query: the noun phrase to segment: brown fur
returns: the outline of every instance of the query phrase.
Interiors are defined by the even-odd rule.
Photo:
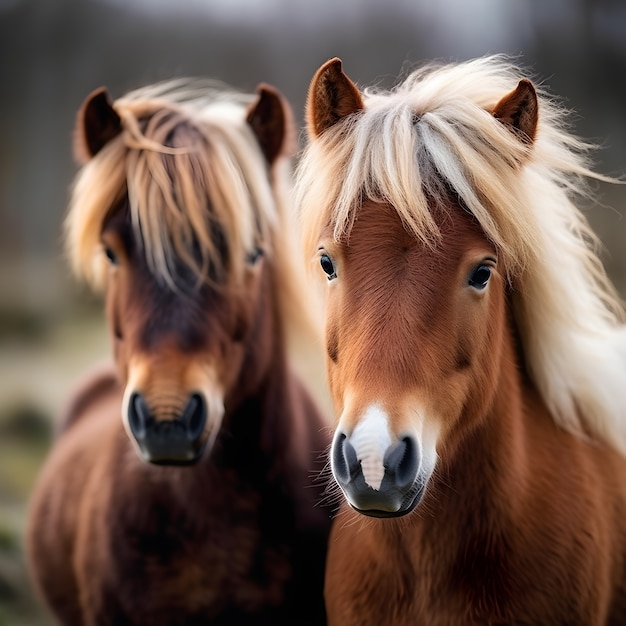
[[[526,355],[514,310],[514,297],[527,287],[507,264],[508,260],[453,190],[439,185],[424,190],[436,236],[419,239],[396,208],[384,198],[359,197],[345,219],[348,229],[337,228],[337,213],[323,205],[318,215],[306,213],[308,251],[330,256],[337,271],[327,293],[327,365],[331,389],[342,433],[353,433],[366,407],[384,407],[392,438],[425,427],[436,432],[436,465],[417,508],[397,519],[368,518],[344,504],[331,533],[324,590],[330,626],[517,624],[585,625],[620,624],[626,622],[626,459],[603,440],[567,430],[558,424],[526,368]],[[528,147],[536,135],[537,103],[533,86],[524,81],[490,111]],[[332,159],[342,140],[341,130],[320,140],[317,121],[332,117],[338,106],[327,84],[318,80],[322,67],[312,82],[309,100],[309,132],[313,139],[305,169],[315,159]],[[476,267],[485,262],[493,269],[486,289],[474,289],[467,281]],[[511,163],[517,172],[523,161]]]
[[[290,266],[279,265],[268,240],[261,257],[247,262],[239,282],[233,271],[202,281],[179,259],[173,275],[180,281],[174,289],[152,270],[130,217],[129,198],[123,198],[110,207],[100,226],[101,245],[112,259],[105,281],[107,315],[114,347],[116,369],[98,373],[83,384],[69,404],[63,428],[41,472],[30,506],[27,539],[29,562],[34,581],[57,619],[66,626],[135,625],[145,626],[317,624],[325,624],[322,585],[329,517],[321,503],[323,486],[313,481],[320,453],[328,446],[328,430],[314,400],[293,370],[288,354],[281,291]],[[200,389],[209,397],[209,418],[204,437],[209,447],[194,465],[183,467],[151,465],[140,459],[122,423],[129,391],[139,390],[157,421],[175,419],[189,396]],[[261,152],[273,159],[261,164],[265,176],[275,176],[275,161],[283,151],[290,119],[281,96],[270,87],[261,89],[262,110],[242,109],[242,119],[254,119],[253,132],[264,138]],[[95,110],[93,100],[84,107],[78,123],[89,123]],[[228,269],[228,253],[237,254],[227,247],[221,253]],[[279,140],[268,138],[273,131],[279,134]],[[166,154],[173,164],[178,154]]]

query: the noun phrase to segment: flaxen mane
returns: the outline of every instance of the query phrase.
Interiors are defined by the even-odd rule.
[[[565,111],[545,94],[540,94],[540,121],[533,145],[520,140],[490,114],[501,97],[512,90],[524,75],[503,57],[497,56],[454,65],[425,67],[414,72],[390,92],[364,91],[364,109],[339,122],[311,144],[302,157],[297,195],[306,236],[315,237],[329,223],[337,241],[348,236],[363,196],[393,204],[408,229],[428,246],[439,237],[428,207],[432,199],[453,193],[476,219],[499,251],[512,288],[516,319],[527,368],[557,422],[576,433],[599,437],[626,454],[626,336],[623,307],[595,251],[596,240],[575,202],[587,196],[586,179],[606,179],[590,170],[586,156],[590,147],[567,132]],[[307,240],[305,250],[316,250],[317,241]]]
[[[303,292],[301,257],[293,247],[298,238],[287,204],[289,193],[289,158],[279,158],[268,178],[267,163],[246,119],[246,111],[255,96],[228,91],[221,85],[204,81],[178,80],[137,90],[117,100],[113,105],[122,122],[122,132],[82,167],[74,184],[66,226],[67,251],[76,273],[97,288],[102,288],[107,264],[100,240],[102,227],[110,210],[127,197],[132,223],[152,271],[164,283],[177,288],[175,259],[182,262],[200,282],[211,275],[235,288],[242,282],[247,258],[259,250],[270,257],[280,276],[277,290],[282,321],[296,365],[308,378],[322,370],[319,354],[319,328],[306,304],[310,297]],[[229,245],[225,256],[222,243],[226,240]]]

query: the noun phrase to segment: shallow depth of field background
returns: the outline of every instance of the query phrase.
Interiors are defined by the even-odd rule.
[[[626,4],[620,0],[530,0],[515,2],[485,0],[195,0],[0,0],[0,626],[50,625],[31,592],[23,561],[22,535],[28,495],[50,441],[51,427],[73,382],[109,354],[101,302],[73,281],[66,268],[61,247],[62,222],[71,181],[76,169],[70,152],[74,114],[85,96],[96,87],[106,84],[114,98],[140,85],[177,76],[210,76],[250,92],[261,80],[278,86],[291,102],[300,129],[307,86],[316,68],[330,57],[341,56],[346,72],[360,85],[376,83],[388,86],[414,65],[427,60],[457,61],[500,51],[512,55],[576,113],[572,118],[576,133],[603,146],[596,158],[597,170],[610,175],[626,174]],[[603,258],[622,295],[626,295],[626,186],[596,185],[600,204],[589,209],[588,217],[605,245]]]

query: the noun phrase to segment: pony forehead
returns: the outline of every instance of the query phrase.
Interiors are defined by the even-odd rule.
[[[433,202],[448,204],[451,197],[458,200],[478,221],[486,235],[502,253],[512,271],[518,271],[535,252],[529,242],[535,241],[536,220],[522,199],[527,172],[520,166],[542,148],[531,150],[490,113],[498,101],[515,87],[521,75],[501,59],[483,59],[465,64],[419,68],[390,91],[369,88],[364,91],[364,109],[341,121],[308,146],[299,169],[298,196],[304,220],[331,225],[335,240],[343,240],[352,228],[363,198],[389,203],[395,208],[409,231],[427,244],[437,238],[438,232],[429,210]],[[543,102],[545,122],[552,114],[552,102]]]
[[[247,108],[253,100],[252,96],[208,88],[205,82],[176,81],[137,90],[116,101],[114,107],[122,121],[122,132],[99,152],[79,173],[75,182],[67,222],[68,232],[67,245],[75,270],[93,283],[100,284],[105,262],[99,251],[100,233],[106,216],[127,194],[134,229],[141,242],[151,269],[156,276],[172,286],[175,282],[172,270],[181,259],[201,280],[208,266],[219,267],[224,264],[223,252],[215,242],[216,227],[229,242],[229,273],[240,276],[246,255],[261,241],[266,248],[270,247],[269,235],[277,220],[276,209],[264,158],[252,131],[246,121]],[[193,248],[200,251],[201,260],[191,252]]]

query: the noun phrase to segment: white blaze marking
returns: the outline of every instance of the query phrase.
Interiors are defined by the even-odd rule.
[[[379,490],[384,476],[384,467],[383,462],[385,453],[391,444],[392,440],[390,434],[387,413],[377,405],[372,405],[367,408],[363,416],[352,433],[349,440],[356,452],[357,457],[361,463],[362,470],[366,483],[375,490]]]

